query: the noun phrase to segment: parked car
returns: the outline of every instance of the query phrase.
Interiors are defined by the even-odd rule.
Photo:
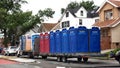
[[[114,54],[112,50],[110,53],[110,58],[115,58],[115,60],[119,62],[120,65],[120,50],[118,51],[115,53]]]
[[[3,51],[5,51],[4,55],[9,55],[7,56],[11,55],[15,55],[17,51],[17,47],[15,46],[10,46],[5,50]]]

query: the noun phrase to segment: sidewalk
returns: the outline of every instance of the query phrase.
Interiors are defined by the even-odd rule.
[[[107,50],[103,50],[102,49],[101,54],[104,54],[113,50],[115,49],[109,49]]]
[[[24,58],[20,58],[13,56],[6,56],[0,55],[0,59],[13,60],[11,61],[22,62],[27,63],[30,62],[28,63],[37,62],[33,59]]]

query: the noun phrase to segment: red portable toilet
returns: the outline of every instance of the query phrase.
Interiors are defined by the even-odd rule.
[[[49,40],[50,42],[49,38],[50,40],[49,35],[50,34],[46,33],[44,35],[44,43],[45,49],[45,53],[49,53],[50,47],[50,43]]]
[[[45,49],[44,44],[44,34],[42,32],[40,35],[40,53],[44,53],[44,47]]]

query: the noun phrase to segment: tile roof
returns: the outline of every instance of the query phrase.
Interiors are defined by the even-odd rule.
[[[118,19],[107,20],[102,22],[97,22],[94,24],[93,25],[93,26],[102,27],[100,28],[107,27],[113,27],[113,25],[115,25],[119,23],[120,22],[120,18],[116,18]]]
[[[109,1],[119,7],[120,7],[120,0],[109,0]]]
[[[57,23],[42,23],[42,25],[45,29],[49,31],[54,27],[55,27],[55,25],[59,24]]]

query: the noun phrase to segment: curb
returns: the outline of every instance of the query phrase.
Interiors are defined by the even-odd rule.
[[[31,61],[33,62],[27,61],[29,62],[23,62],[19,60],[29,60],[24,58],[11,57],[7,56],[3,56],[1,57],[0,58],[1,59],[3,59],[12,61],[22,63],[32,63],[37,61],[35,60]]]

